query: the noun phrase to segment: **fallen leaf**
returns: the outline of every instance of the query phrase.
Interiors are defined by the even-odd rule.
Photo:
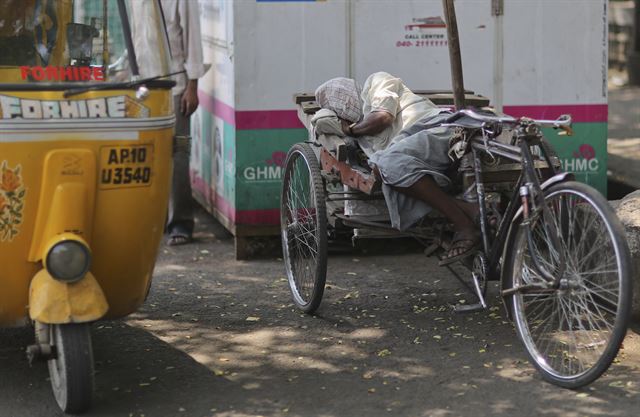
[[[250,316],[246,318],[246,321],[253,322],[259,321],[260,319],[260,317]]]
[[[377,356],[382,357],[388,356],[391,355],[391,351],[388,349],[383,349],[377,353]]]

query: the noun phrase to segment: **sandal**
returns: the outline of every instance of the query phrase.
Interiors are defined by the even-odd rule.
[[[175,246],[184,245],[190,243],[192,240],[191,236],[190,236],[186,234],[179,233],[175,233],[173,234],[172,234],[167,242],[168,247],[169,246]]]
[[[441,266],[445,266],[475,254],[480,246],[480,233],[475,230],[466,230],[455,232],[449,248],[444,258],[440,260],[439,265]],[[458,251],[462,250],[462,252]]]

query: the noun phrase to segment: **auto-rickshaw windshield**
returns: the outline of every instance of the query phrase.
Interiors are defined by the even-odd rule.
[[[0,84],[97,83],[117,83],[130,81],[139,77],[154,77],[170,73],[170,55],[161,8],[158,0],[0,0]]]

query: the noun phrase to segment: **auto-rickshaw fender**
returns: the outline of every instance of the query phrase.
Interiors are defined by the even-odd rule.
[[[99,319],[107,313],[109,307],[103,291],[94,276],[89,272],[79,281],[72,283],[64,283],[53,278],[46,269],[42,269],[35,275],[30,284],[29,299],[29,314],[31,319],[46,324],[61,324],[91,322]]]

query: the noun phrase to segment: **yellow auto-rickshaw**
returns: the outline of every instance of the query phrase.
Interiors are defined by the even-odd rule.
[[[169,189],[174,118],[172,110],[169,48],[159,0],[0,0],[0,288],[0,327],[35,325],[35,343],[26,349],[30,360],[47,360],[55,399],[65,412],[81,412],[89,408],[93,386],[93,360],[89,324],[97,320],[123,317],[135,311],[146,298],[163,229]]]

